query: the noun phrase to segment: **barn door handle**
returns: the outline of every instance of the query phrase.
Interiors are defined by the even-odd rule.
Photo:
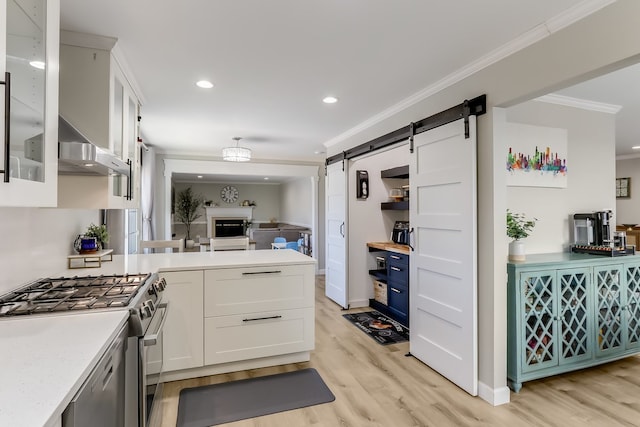
[[[344,230],[345,222],[342,222],[341,226],[340,224],[340,234],[343,236],[341,237],[345,237]]]
[[[5,104],[4,119],[5,124],[4,129],[4,169],[0,171],[0,173],[4,173],[4,182],[8,184],[10,177],[10,110],[11,88],[11,75],[9,72],[5,72],[5,80],[0,82],[0,84],[5,85],[4,104]]]
[[[413,251],[415,250],[413,246],[411,244],[412,240],[412,236],[414,232],[414,228],[412,227],[409,232],[408,245],[412,252]]]

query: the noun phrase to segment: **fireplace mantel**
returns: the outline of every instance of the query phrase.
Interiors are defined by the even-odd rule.
[[[207,236],[212,238],[212,220],[218,218],[242,218],[251,221],[253,213],[253,206],[239,206],[237,207],[205,207],[207,226]]]

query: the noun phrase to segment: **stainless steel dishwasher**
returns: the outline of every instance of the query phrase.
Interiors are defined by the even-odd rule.
[[[62,427],[120,427],[124,425],[125,367],[124,358],[127,342],[128,325],[124,325],[114,340],[71,402],[63,413],[62,422]]]

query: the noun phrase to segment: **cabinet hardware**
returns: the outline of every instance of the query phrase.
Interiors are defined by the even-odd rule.
[[[243,322],[257,321],[261,320],[278,319],[283,317],[280,315],[274,315],[276,316],[263,317],[257,318],[253,318],[243,319]]]
[[[272,271],[266,271],[248,272],[243,272],[242,275],[250,275],[269,274],[276,274],[281,273],[281,270],[276,270]]]
[[[401,291],[395,288],[391,287],[391,290],[396,293],[400,294],[401,292]]]
[[[394,255],[390,255],[390,258],[397,260],[401,259],[400,258],[399,256]]]
[[[401,271],[402,271],[400,268],[392,266],[391,268],[390,266],[391,270],[400,272]]]
[[[4,173],[4,182],[8,183],[10,179],[10,116],[11,84],[11,76],[10,72],[5,72],[5,80],[0,82],[0,84],[5,85],[4,108],[4,120],[5,124],[4,131],[4,169],[0,171],[0,173]]]

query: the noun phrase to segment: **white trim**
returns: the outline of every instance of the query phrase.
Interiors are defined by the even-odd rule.
[[[549,94],[533,99],[536,101],[559,105],[567,106],[586,110],[606,113],[611,114],[617,114],[623,107],[619,105],[605,103],[576,98],[563,95],[553,94]]]
[[[325,275],[325,269],[317,269],[316,274],[317,275]]]
[[[60,44],[95,49],[111,51],[117,42],[118,38],[97,35],[65,30],[60,30]]]
[[[111,55],[120,68],[131,89],[134,93],[140,105],[145,105],[145,98],[132,70],[125,58],[124,53],[117,42],[111,51]]]
[[[497,389],[493,389],[483,382],[479,381],[478,384],[478,396],[493,406],[497,406],[511,402],[510,401],[510,389],[507,387],[501,387]]]
[[[349,300],[348,303],[348,309],[355,308],[369,307],[370,301],[367,299],[363,300]]]
[[[635,159],[640,158],[640,153],[633,153],[635,154],[631,154],[619,155],[615,157],[615,160],[624,160]]]
[[[586,0],[554,17],[534,27],[523,34],[464,67],[450,74],[442,79],[375,115],[363,122],[335,137],[322,144],[327,148],[337,144],[359,133],[421,101],[448,87],[453,85],[483,69],[539,41],[564,28],[612,3],[617,0]]]

